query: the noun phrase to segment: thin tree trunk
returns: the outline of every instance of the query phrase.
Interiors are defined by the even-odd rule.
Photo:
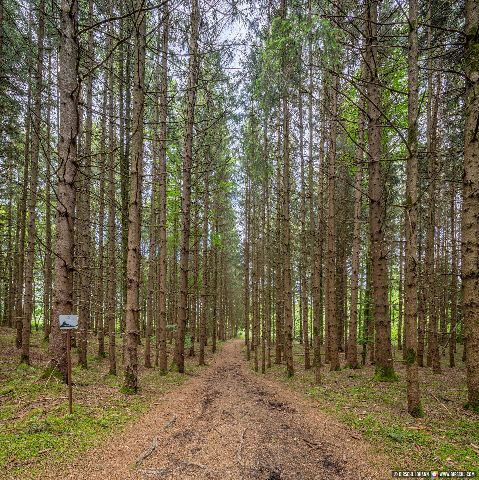
[[[48,93],[46,123],[46,146],[45,199],[45,246],[44,269],[43,303],[44,321],[44,338],[48,340],[50,333],[51,326],[52,284],[52,267],[53,263],[52,252],[52,229],[51,206],[51,167],[52,163],[51,146],[51,105],[52,101],[51,97],[52,71],[52,56],[49,52],[48,75]]]
[[[28,200],[27,252],[26,250],[25,273],[24,312],[22,330],[22,346],[21,361],[30,365],[30,341],[31,323],[34,306],[33,289],[33,278],[35,258],[36,214],[40,144],[41,134],[41,114],[43,83],[43,45],[45,29],[44,15],[45,5],[44,0],[40,0],[38,7],[37,57],[35,77],[35,96],[32,123],[32,131],[33,129],[31,152],[30,185]]]
[[[375,327],[375,352],[376,374],[380,380],[389,380],[397,378],[394,371],[391,345],[388,294],[387,250],[384,236],[385,216],[385,193],[384,176],[381,165],[381,113],[379,108],[381,96],[378,74],[378,57],[377,53],[378,37],[377,33],[378,17],[378,0],[368,0],[367,7],[367,30],[366,61],[368,69],[368,84],[367,88],[369,125],[368,133],[369,145],[369,183],[371,251],[373,296]]]
[[[418,7],[417,0],[409,0],[409,42],[408,65],[408,147],[409,153],[406,168],[406,196],[405,229],[406,244],[405,253],[405,320],[406,326],[405,349],[405,356],[407,383],[407,390],[408,412],[415,418],[423,415],[420,397],[417,356],[417,318],[418,314],[417,291],[417,211],[418,195],[417,190],[418,168],[418,117],[419,113],[418,102]]]
[[[399,351],[403,350],[403,333],[405,330],[403,321],[404,297],[404,247],[405,249],[403,235],[401,232],[399,243],[400,241],[399,250],[399,264],[398,297],[398,312],[397,335],[397,347]]]
[[[456,210],[455,201],[456,193],[455,180],[453,179],[451,183],[451,203],[450,208],[451,230],[451,274],[450,297],[450,308],[451,312],[450,325],[449,350],[449,364],[451,368],[455,368],[456,339],[457,337],[456,331],[457,325],[457,300],[458,278],[457,253],[456,232],[456,222],[455,217],[457,213]]]
[[[250,345],[249,341],[250,335],[249,309],[250,303],[250,227],[250,210],[251,206],[250,197],[250,192],[249,177],[247,176],[245,180],[245,224],[244,247],[244,293],[243,297],[244,305],[244,322],[245,334],[246,356],[247,360],[250,361]]]
[[[167,366],[166,325],[167,325],[166,298],[167,252],[167,228],[166,205],[167,200],[166,187],[167,180],[166,161],[167,129],[167,115],[168,107],[167,103],[168,87],[168,55],[169,33],[169,2],[166,0],[163,7],[163,20],[162,18],[163,29],[161,55],[160,92],[160,110],[159,167],[159,281],[159,313],[157,339],[158,344],[159,364],[160,373],[165,374],[167,370]]]
[[[96,295],[96,326],[98,342],[98,358],[105,357],[105,287],[104,283],[105,275],[104,269],[105,259],[104,245],[105,229],[105,196],[106,166],[107,162],[106,147],[107,127],[106,122],[108,98],[108,82],[106,82],[102,108],[101,137],[100,143],[101,155],[100,175],[98,225],[98,266],[96,282],[97,282]]]
[[[191,17],[191,28],[189,48],[189,67],[187,93],[186,126],[185,131],[182,182],[181,213],[182,220],[180,262],[180,292],[178,306],[178,321],[176,341],[175,360],[179,372],[184,374],[184,350],[185,332],[187,320],[188,290],[188,274],[190,227],[191,185],[194,116],[196,102],[197,86],[198,54],[198,46],[200,15],[199,11],[198,0],[192,0]]]
[[[143,0],[137,0],[136,5],[138,12],[135,16],[134,29],[135,61],[135,74],[133,90],[132,130],[131,149],[129,216],[128,241],[127,272],[127,292],[125,308],[125,327],[126,343],[124,363],[124,391],[131,393],[136,393],[138,389],[138,357],[137,348],[139,341],[139,317],[140,305],[139,301],[140,267],[141,215],[140,216],[142,188],[144,93],[145,51],[146,20],[144,10],[142,12]]]
[[[22,186],[21,194],[17,208],[17,224],[14,279],[14,313],[16,329],[16,347],[21,349],[22,343],[23,317],[24,313],[23,302],[24,273],[25,261],[25,243],[26,231],[25,229],[26,221],[28,190],[28,181],[30,173],[31,143],[32,116],[31,113],[31,61],[29,61],[27,96],[27,112],[25,116],[25,145]],[[31,43],[31,16],[30,14],[28,39]]]
[[[109,375],[117,375],[116,354],[116,247],[116,225],[115,221],[116,217],[116,202],[115,193],[116,189],[115,166],[115,153],[116,148],[114,132],[115,125],[114,114],[114,77],[113,64],[112,59],[108,62],[108,114],[109,118],[108,131],[108,240],[107,246],[108,254],[108,275],[107,298],[107,309],[106,318],[108,327],[109,343]],[[113,26],[110,22],[110,38],[114,37]],[[110,16],[113,16],[113,1],[110,4]]]
[[[329,340],[327,349],[329,354],[330,367],[330,371],[339,370],[340,366],[339,361],[338,328],[338,316],[336,297],[336,237],[335,214],[335,194],[336,172],[336,151],[337,129],[337,111],[339,80],[338,74],[334,72],[333,79],[331,106],[330,135],[330,143],[328,163],[327,219],[327,239],[326,262],[326,326]]]
[[[357,351],[357,329],[358,307],[359,277],[361,240],[362,179],[365,143],[365,124],[366,120],[365,115],[366,102],[364,96],[359,108],[358,119],[358,138],[356,154],[356,167],[354,191],[354,221],[353,234],[352,257],[351,294],[350,313],[349,332],[347,354],[347,363],[350,368],[358,368]],[[362,80],[365,81],[365,66],[363,63],[362,68]]]
[[[80,191],[76,193],[78,197],[77,218],[77,235],[80,244],[76,247],[79,255],[78,263],[79,267],[79,316],[78,345],[79,363],[83,368],[87,368],[87,356],[88,330],[90,322],[90,291],[91,287],[90,264],[91,237],[90,230],[90,196],[91,166],[93,98],[93,78],[91,73],[87,78],[86,85],[86,117],[84,129],[85,135],[85,147],[83,153],[82,167],[80,173]],[[94,45],[93,30],[89,30],[88,40],[88,65],[90,69],[94,62]],[[89,24],[93,23],[93,0],[88,0],[89,10],[88,16]]]
[[[203,230],[202,234],[203,238],[202,265],[202,279],[201,302],[200,333],[200,340],[199,365],[205,365],[205,352],[207,329],[208,301],[208,252],[209,230],[209,174],[210,164],[206,166],[205,180],[204,204],[203,221]]]
[[[288,100],[286,94],[283,98],[283,136],[284,140],[283,145],[283,162],[284,166],[283,173],[283,220],[282,224],[283,258],[283,284],[284,306],[284,352],[288,377],[294,375],[293,354],[292,348],[293,338],[292,284],[291,273],[291,252],[290,229],[290,168],[289,123],[289,113]]]
[[[276,246],[275,284],[276,306],[276,326],[275,364],[281,364],[282,361],[284,345],[284,333],[283,329],[284,321],[284,308],[283,285],[283,271],[282,264],[283,254],[282,231],[282,202],[283,192],[282,186],[281,155],[281,137],[280,120],[278,117],[277,140],[277,164],[276,187],[277,197],[276,201],[277,205],[276,226]]]

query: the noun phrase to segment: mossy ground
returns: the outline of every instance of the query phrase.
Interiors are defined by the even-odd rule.
[[[389,456],[392,469],[427,470],[470,470],[479,472],[479,415],[464,408],[467,397],[464,369],[461,360],[462,349],[458,349],[456,362],[457,368],[451,369],[447,366],[447,355],[442,358],[443,374],[433,374],[431,368],[420,368],[422,406],[424,413],[424,418],[414,418],[407,413],[406,380],[405,366],[402,361],[402,352],[397,352],[394,365],[397,381],[388,382],[380,381],[375,374],[375,366],[368,365],[358,370],[347,369],[342,357],[342,370],[330,373],[328,365],[323,365],[322,372],[323,383],[319,386],[314,385],[314,370],[305,371],[302,367],[302,346],[295,344],[295,375],[291,378],[287,377],[284,365],[273,365],[266,375],[283,382],[290,388],[314,399],[322,411],[334,415],[337,419],[361,433],[376,449]]]
[[[14,346],[14,331],[2,327],[0,331],[0,466],[1,478],[30,479],[37,478],[42,465],[48,464],[61,469],[61,465],[70,461],[141,415],[160,397],[182,383],[201,368],[197,366],[197,358],[186,357],[186,376],[173,371],[162,376],[157,368],[147,369],[140,367],[140,392],[135,395],[122,393],[121,345],[119,336],[117,352],[118,376],[110,375],[108,358],[98,358],[96,354],[97,345],[93,334],[89,341],[88,370],[77,366],[75,348],[72,353],[74,363],[72,379],[74,383],[73,392],[74,406],[72,415],[68,415],[68,395],[66,386],[55,376],[45,374],[48,357],[47,353],[48,345],[43,339],[41,332],[32,334],[32,367],[19,363],[19,354]],[[142,350],[140,346],[139,365],[143,363]]]

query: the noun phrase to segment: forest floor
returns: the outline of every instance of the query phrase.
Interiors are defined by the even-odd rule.
[[[62,469],[61,478],[65,479],[189,479],[232,479],[294,480],[379,479],[388,478],[390,474],[383,462],[353,430],[340,424],[318,410],[310,399],[306,399],[278,383],[261,377],[251,372],[243,357],[241,340],[226,343],[221,353],[212,358],[209,367],[180,387],[167,394],[146,414],[119,434],[111,437],[103,444]],[[47,468],[41,476],[42,480],[60,478],[58,471]]]
[[[329,365],[322,365],[322,383],[318,386],[314,385],[314,370],[304,370],[304,353],[302,345],[296,344],[294,348],[295,374],[291,379],[284,375],[284,365],[273,365],[266,373],[266,378],[278,382],[312,400],[321,411],[332,416],[342,423],[354,429],[378,451],[390,459],[389,464],[392,470],[437,471],[475,471],[479,477],[479,415],[463,408],[467,400],[465,370],[462,360],[462,346],[458,345],[455,368],[448,367],[448,352],[441,357],[442,373],[434,374],[431,368],[419,368],[421,396],[425,416],[416,420],[407,413],[406,388],[406,373],[401,351],[395,350],[395,369],[399,379],[395,382],[380,382],[375,379],[373,365],[368,364],[359,369],[352,370],[345,367],[344,354],[340,355],[342,370],[334,372],[329,372]]]
[[[62,478],[60,473],[65,465],[135,421],[166,394],[206,369],[197,365],[197,357],[186,357],[187,376],[174,371],[162,376],[157,369],[147,369],[143,367],[143,345],[139,349],[139,373],[140,391],[138,395],[127,395],[120,392],[123,377],[121,363],[121,338],[117,334],[117,360],[118,376],[109,375],[109,359],[97,357],[97,338],[93,335],[89,336],[88,369],[84,369],[76,365],[77,359],[76,349],[72,349],[73,369],[73,415],[68,414],[68,394],[66,386],[53,376],[44,379],[44,373],[49,359],[47,342],[43,340],[43,333],[34,331],[31,340],[31,366],[19,365],[19,354],[14,345],[16,332],[8,328],[0,328],[0,479],[16,479],[21,480],[42,478],[46,466],[59,474],[56,478]],[[207,348],[207,362],[213,356]],[[220,341],[217,347],[220,351],[223,345]],[[108,336],[104,341],[108,349]],[[173,345],[169,345],[171,358]],[[78,478],[86,478],[80,474]]]
[[[1,329],[0,334],[0,478],[21,480],[28,479],[220,479],[306,480],[311,479],[389,479],[392,469],[425,470],[472,470],[479,465],[479,416],[464,410],[465,394],[464,373],[461,367],[435,375],[428,369],[420,369],[426,418],[414,420],[406,413],[404,372],[398,356],[397,370],[401,379],[393,384],[374,381],[373,366],[330,373],[324,365],[322,386],[313,386],[312,372],[301,368],[302,357],[300,344],[295,346],[296,375],[286,379],[283,366],[275,365],[264,375],[254,372],[244,358],[244,342],[239,340],[220,345],[219,353],[207,357],[208,367],[197,367],[197,358],[187,358],[187,376],[172,372],[162,377],[156,369],[140,369],[140,395],[125,395],[118,392],[122,377],[108,376],[108,359],[95,357],[96,344],[92,337],[88,370],[74,367],[74,414],[67,415],[66,387],[54,379],[41,378],[49,355],[40,333],[33,335],[33,367],[19,366],[11,330]]]

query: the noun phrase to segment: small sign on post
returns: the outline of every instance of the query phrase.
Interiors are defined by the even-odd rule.
[[[71,330],[78,328],[78,315],[59,315],[59,328],[66,331],[66,338],[67,346],[66,344],[67,354],[67,378],[69,398],[69,413],[72,414],[72,376],[71,353]]]
[[[77,329],[78,327],[78,315],[60,315],[59,318],[60,329],[62,330],[66,330]]]

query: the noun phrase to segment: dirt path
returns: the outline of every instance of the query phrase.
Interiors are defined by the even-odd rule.
[[[227,344],[211,366],[199,375],[169,394],[138,422],[96,449],[92,450],[66,471],[62,472],[61,478],[93,480],[100,479],[212,479],[230,480],[247,479],[281,480],[338,479],[383,479],[389,477],[389,472],[377,472],[372,465],[376,459],[363,441],[354,433],[318,411],[314,404],[276,384],[265,380],[249,371],[242,357],[241,350],[242,342],[236,341]],[[41,478],[60,478],[50,473]]]

